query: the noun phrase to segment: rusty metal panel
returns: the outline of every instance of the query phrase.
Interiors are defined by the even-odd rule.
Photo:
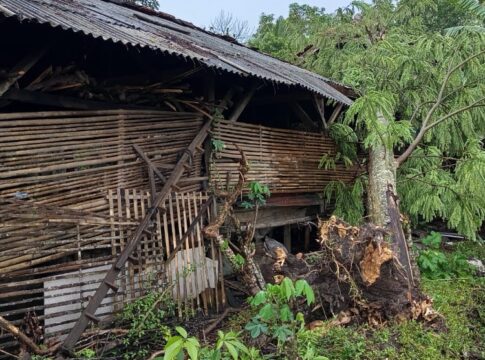
[[[166,14],[135,6],[123,6],[100,0],[0,0],[0,14],[4,16],[14,16],[20,21],[31,21],[77,32],[96,38],[134,46],[147,47],[151,49],[199,61],[207,66],[242,76],[251,76],[290,86],[298,86],[341,103],[349,105],[352,101],[329,84],[336,82],[319,75],[251,49],[236,42],[209,32]]]

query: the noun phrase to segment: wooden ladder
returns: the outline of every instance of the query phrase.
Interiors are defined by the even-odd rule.
[[[131,255],[136,248],[145,231],[150,224],[152,217],[156,214],[159,207],[166,199],[171,192],[179,189],[176,184],[187,169],[191,169],[187,162],[195,151],[203,151],[201,146],[208,135],[212,120],[209,120],[201,129],[192,141],[177,163],[169,178],[167,179],[160,192],[154,197],[154,201],[128,243],[110,269],[85,308],[74,326],[64,341],[60,349],[60,353],[57,359],[64,359],[63,354],[69,355],[90,321],[97,322],[101,320],[95,316],[95,313],[110,290],[116,292],[118,288],[115,283],[118,276],[128,260],[137,261]],[[210,203],[211,199],[210,197],[203,206],[198,216],[192,223],[188,230],[178,242],[178,245],[172,254],[176,253],[185,239],[193,229]]]

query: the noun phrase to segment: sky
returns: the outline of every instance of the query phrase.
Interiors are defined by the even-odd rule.
[[[286,16],[288,13],[289,4],[294,3],[306,4],[325,8],[327,12],[332,12],[339,7],[347,6],[352,0],[307,0],[303,1],[293,0],[211,0],[207,1],[199,0],[159,0],[161,11],[171,14],[177,17],[191,22],[198,26],[209,28],[211,22],[222,10],[226,13],[230,13],[240,20],[248,22],[249,26],[252,30],[256,30],[261,13],[280,15]]]

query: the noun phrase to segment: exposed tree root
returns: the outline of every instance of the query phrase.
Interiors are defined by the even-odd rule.
[[[332,216],[328,221],[319,223],[319,240],[322,250],[302,258],[290,255],[287,262],[282,268],[280,274],[276,274],[272,268],[263,263],[261,265],[266,280],[274,282],[278,275],[283,275],[295,279],[304,278],[311,284],[316,293],[318,305],[309,314],[309,319],[321,319],[336,316],[333,321],[337,324],[358,323],[367,322],[373,325],[381,325],[392,319],[402,320],[407,319],[434,321],[441,318],[432,308],[431,300],[410,282],[403,267],[389,245],[389,237],[393,236],[386,229],[369,224],[358,227],[352,226]]]

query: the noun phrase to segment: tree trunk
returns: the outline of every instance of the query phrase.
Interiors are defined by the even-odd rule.
[[[369,153],[369,161],[368,172],[369,176],[367,197],[368,205],[368,210],[371,222],[379,226],[385,226],[390,223],[390,218],[387,200],[387,192],[389,188],[396,189],[396,170],[393,149],[387,149],[385,145],[379,145],[372,148]]]
[[[396,175],[397,163],[394,157],[393,148],[389,149],[385,144],[388,140],[384,132],[382,135],[382,143],[371,148],[369,152],[369,161],[368,172],[369,176],[367,194],[368,210],[370,221],[375,225],[383,227],[391,231],[392,235],[390,238],[391,243],[391,247],[400,263],[407,275],[409,281],[414,284],[414,277],[418,282],[419,276],[414,270],[417,266],[415,260],[410,254],[404,232],[403,232],[398,203],[398,198],[396,194]],[[381,114],[377,116],[382,125],[387,126],[388,122]]]

